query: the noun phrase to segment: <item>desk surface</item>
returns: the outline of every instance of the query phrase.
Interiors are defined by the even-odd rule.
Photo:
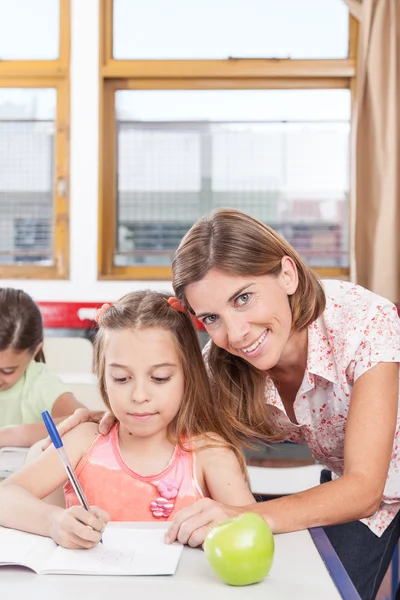
[[[177,600],[184,597],[193,600],[215,599],[222,600],[286,600],[291,597],[300,600],[340,600],[341,596],[322,560],[315,544],[322,548],[326,544],[327,539],[322,529],[316,529],[317,534],[315,542],[308,531],[285,534],[275,536],[275,560],[269,576],[262,583],[245,587],[230,587],[221,582],[212,571],[202,550],[185,547],[175,576],[143,577],[108,577],[48,575],[37,575],[26,569],[15,567],[0,567],[0,597],[15,600],[77,600],[86,600],[90,598],[123,600],[132,596],[139,599],[138,594],[146,594],[148,599]],[[346,600],[358,600],[357,595],[341,565],[336,562],[333,570]],[[332,560],[334,553],[330,547],[328,562]],[[135,527],[141,526],[136,522]]]

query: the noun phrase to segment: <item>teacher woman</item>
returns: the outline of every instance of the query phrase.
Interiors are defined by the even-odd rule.
[[[226,439],[233,441],[260,440],[274,442],[286,440],[307,444],[315,458],[326,467],[322,472],[321,485],[300,493],[240,508],[223,505],[209,499],[203,499],[177,513],[168,532],[168,541],[178,540],[193,546],[201,544],[210,527],[243,511],[253,511],[262,515],[275,533],[294,531],[322,525],[363,600],[375,598],[400,534],[400,420],[398,414],[399,394],[400,324],[396,309],[389,301],[351,283],[331,280],[321,283],[292,247],[272,229],[238,210],[220,209],[198,221],[183,238],[173,260],[173,285],[176,296],[204,325],[211,339],[204,351],[218,417],[225,424]],[[98,418],[92,413],[80,411],[65,423],[64,431],[84,420]],[[101,424],[103,431],[109,427],[110,418]]]

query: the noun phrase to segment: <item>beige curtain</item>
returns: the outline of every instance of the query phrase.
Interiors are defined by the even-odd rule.
[[[352,279],[371,290],[395,302],[400,302],[400,107],[400,0],[344,0],[352,13],[360,21],[358,54],[356,104],[354,118],[353,169],[355,173],[353,195],[355,202],[353,214],[353,252]]]

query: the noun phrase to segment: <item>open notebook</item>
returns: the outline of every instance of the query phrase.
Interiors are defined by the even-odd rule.
[[[27,567],[39,574],[71,574],[94,575],[174,575],[184,547],[177,543],[170,545],[165,545],[163,540],[166,529],[139,529],[120,527],[114,527],[109,524],[103,534],[103,543],[89,550],[69,550],[56,545],[51,539],[10,529],[0,528],[0,566],[11,565],[17,565]]]
[[[5,478],[20,468],[24,465],[27,453],[30,448],[18,447],[2,447],[0,450],[0,479]]]

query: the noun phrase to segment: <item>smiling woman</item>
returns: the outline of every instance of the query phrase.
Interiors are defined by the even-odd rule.
[[[213,341],[207,352],[207,361],[214,388],[214,397],[218,406],[223,406],[235,426],[229,430],[238,443],[243,440],[243,436],[251,438],[255,435],[270,441],[286,440],[286,433],[271,420],[265,406],[264,392],[266,371],[282,385],[286,382],[278,374],[285,364],[290,364],[289,396],[295,395],[303,377],[307,354],[307,327],[319,317],[325,308],[325,295],[321,283],[292,247],[272,229],[240,211],[223,209],[196,223],[182,241],[173,260],[173,284],[177,296],[204,324]],[[233,410],[238,401],[241,418],[237,419]]]
[[[389,563],[400,532],[400,496],[398,481],[400,437],[399,394],[400,324],[395,307],[388,301],[356,285],[339,281],[319,281],[293,248],[271,228],[238,210],[220,209],[201,219],[189,230],[176,251],[173,263],[173,286],[179,300],[203,322],[211,339],[204,352],[218,414],[232,443],[256,439],[266,441],[288,440],[308,444],[315,458],[327,467],[321,479],[322,485],[304,492],[249,507],[263,516],[275,532],[285,532],[322,525],[362,598],[374,598]],[[168,538],[191,543],[192,537],[201,538],[199,531],[206,535],[207,527],[245,510],[201,501],[176,515]]]

